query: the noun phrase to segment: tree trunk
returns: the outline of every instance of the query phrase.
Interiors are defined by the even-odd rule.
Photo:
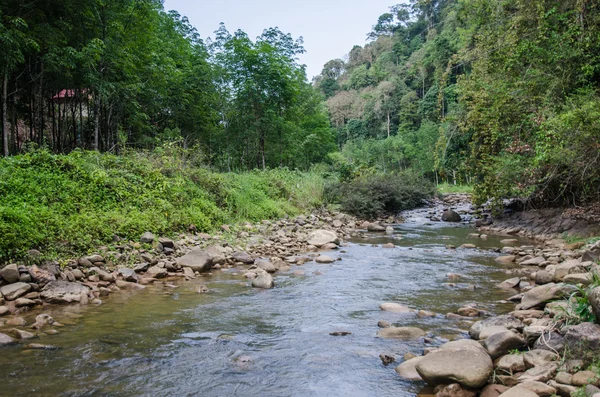
[[[387,115],[387,136],[389,139],[390,135],[390,113],[388,110]]]
[[[99,127],[100,120],[99,113],[100,103],[98,94],[96,94],[94,98],[94,138],[93,145],[92,149],[98,151],[99,147]]]
[[[7,107],[7,94],[8,76],[8,72],[6,69],[3,77],[2,98],[2,106],[3,138],[3,154],[6,158],[9,154],[8,145],[8,130]]]

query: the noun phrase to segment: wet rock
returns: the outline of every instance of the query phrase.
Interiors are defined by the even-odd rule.
[[[476,391],[466,388],[456,383],[448,385],[440,385],[433,390],[436,392],[435,397],[474,397],[477,395]]]
[[[449,222],[461,222],[462,220],[461,216],[456,212],[450,209],[448,209],[443,212],[441,217],[442,221]]]
[[[25,298],[19,298],[14,301],[17,308],[24,307],[29,307],[37,305],[37,302],[33,300]]]
[[[507,255],[503,256],[500,256],[495,259],[496,262],[500,264],[505,264],[514,263],[516,259],[516,256],[512,255]]]
[[[40,294],[41,298],[50,303],[60,303],[58,304],[67,303],[80,302],[82,293],[86,295],[89,293],[90,289],[86,286],[77,282],[73,283],[66,281],[52,281],[45,286]]]
[[[600,325],[591,323],[581,323],[581,324],[570,326],[564,336],[564,345],[566,349],[572,357],[576,357],[582,359],[588,363],[594,360],[594,358],[600,357]]]
[[[198,250],[192,250],[183,256],[176,259],[176,263],[182,267],[188,267],[195,271],[201,272],[205,272],[210,270],[212,266],[212,259],[210,255],[206,252]]]
[[[7,332],[12,336],[17,339],[22,340],[31,339],[35,337],[33,333],[15,328],[11,329],[10,328]]]
[[[518,242],[518,240],[516,239],[504,239],[500,241],[501,244],[506,245],[517,244]]]
[[[396,373],[404,380],[413,381],[421,381],[422,379],[416,369],[416,365],[425,357],[421,356],[419,357],[415,357],[403,362],[395,368]]]
[[[257,275],[257,277],[252,280],[252,287],[257,288],[266,289],[270,289],[274,287],[274,282],[272,277],[269,273],[265,272],[261,272],[261,273]]]
[[[330,243],[339,244],[340,242],[339,238],[336,233],[331,231],[319,229],[314,231],[308,236],[307,243],[314,246],[318,248]]]
[[[521,281],[520,277],[515,277],[506,280],[499,284],[498,283],[498,287],[505,289],[507,289],[518,288],[521,282]]]
[[[521,303],[517,308],[519,310],[524,310],[533,308],[543,306],[548,302],[562,298],[565,294],[565,292],[562,284],[549,283],[541,286],[535,287],[528,291],[524,294]]]
[[[190,268],[188,267],[184,267],[183,269],[183,273],[185,277],[191,279],[195,279],[196,277],[194,271]]]
[[[382,248],[391,249],[395,248],[395,244],[393,243],[387,243],[383,245],[382,244]]]
[[[26,320],[21,317],[14,317],[7,320],[5,325],[10,326],[23,326],[27,324]]]
[[[323,264],[329,264],[335,262],[335,259],[329,256],[325,255],[320,255],[314,260],[318,263]]]
[[[201,285],[196,288],[196,293],[202,294],[206,293],[210,292],[209,291],[208,287],[204,285]]]
[[[393,235],[395,231],[393,227],[389,226],[387,226],[385,230],[386,234],[389,235]]]
[[[392,327],[383,328],[378,331],[377,335],[378,337],[387,338],[401,339],[406,340],[417,339],[426,335],[425,331],[419,328],[415,327],[396,327],[392,326]]]
[[[387,303],[383,303],[379,306],[382,311],[386,311],[398,313],[410,313],[414,312],[414,310],[410,308],[400,304],[396,303],[386,302]]]
[[[377,325],[380,328],[387,328],[393,326],[389,322],[384,320],[380,320]]]
[[[20,282],[15,283],[7,285],[0,287],[0,296],[4,296],[5,300],[11,301],[17,299],[31,290],[31,286],[32,285]]]
[[[457,382],[462,385],[471,388],[478,389],[483,387],[493,372],[493,366],[491,358],[477,342],[472,340],[450,342],[443,345],[437,350],[428,354],[416,365],[416,369],[420,376],[428,383],[433,385],[453,383]]]
[[[144,244],[152,244],[156,238],[156,237],[153,233],[149,232],[145,232],[140,238],[140,242]]]
[[[8,283],[15,283],[19,281],[20,279],[20,275],[17,264],[9,264],[0,270],[0,277],[3,279]]]
[[[35,322],[33,326],[31,327],[34,329],[41,329],[49,325],[51,325],[55,323],[54,319],[49,315],[44,313],[36,316]]]
[[[153,278],[158,279],[162,278],[167,277],[168,273],[168,271],[164,268],[162,268],[158,266],[152,266],[146,272],[147,276]]]
[[[465,317],[477,317],[480,315],[480,311],[476,308],[467,306],[468,307],[462,307],[457,310],[457,314],[458,314]]]
[[[524,326],[521,321],[511,316],[507,315],[502,315],[500,316],[487,318],[487,319],[479,321],[472,325],[469,331],[469,335],[476,340],[480,339],[479,334],[486,328],[493,326],[501,326],[507,329],[512,330],[522,330]]]
[[[521,335],[509,330],[497,333],[484,340],[483,345],[492,359],[495,359],[502,356],[515,349],[520,349],[526,346],[525,339]]]
[[[3,316],[9,314],[10,312],[9,308],[6,306],[0,306],[0,316]]]
[[[250,265],[254,263],[254,258],[251,257],[247,252],[243,251],[232,252],[231,257],[237,262],[239,262]]]
[[[38,350],[56,350],[59,348],[57,347],[52,345],[42,344],[32,343],[24,346],[25,349]]]
[[[3,333],[0,333],[0,346],[6,345],[13,344],[15,343],[14,339],[7,335]]]
[[[256,267],[263,270],[268,273],[273,273],[277,272],[278,268],[271,262],[267,260],[260,260],[256,261]]]
[[[329,335],[334,336],[347,336],[352,334],[351,332],[347,331],[333,331],[335,332],[330,332]]]
[[[367,230],[371,232],[385,232],[386,230],[387,229],[383,226],[377,223],[369,223],[367,226]]]

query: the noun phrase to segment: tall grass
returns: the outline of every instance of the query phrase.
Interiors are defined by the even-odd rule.
[[[57,155],[42,150],[0,160],[0,262],[22,257],[28,249],[39,249],[48,257],[64,254],[82,253],[113,240],[114,235],[124,238],[137,240],[144,231],[167,235],[185,230],[192,223],[201,231],[211,232],[222,224],[265,219],[301,213],[321,204],[324,181],[318,173],[303,173],[282,169],[236,173],[218,173],[202,167],[197,160],[187,154],[164,150],[151,153],[133,152],[118,156],[93,152],[75,151],[67,155]]]

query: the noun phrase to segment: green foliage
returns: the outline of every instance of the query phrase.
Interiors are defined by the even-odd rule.
[[[568,309],[561,313],[559,317],[570,323],[595,322],[596,320],[589,298],[589,296],[592,290],[600,286],[600,277],[597,273],[591,272],[592,282],[587,286],[577,285],[575,290],[567,299]]]
[[[132,152],[119,156],[91,152],[75,151],[68,155],[54,155],[46,151],[36,151],[0,160],[0,232],[3,237],[0,241],[0,261],[22,257],[27,249],[37,248],[50,257],[54,251],[61,253],[80,253],[111,241],[114,235],[135,240],[145,231],[168,235],[185,229],[191,224],[204,231],[210,231],[222,224],[265,219],[300,213],[321,204],[324,182],[318,173],[303,173],[281,169],[234,174],[219,174],[204,168],[189,165],[194,153],[164,148],[150,153]]]
[[[330,187],[334,191],[330,193],[330,197],[336,197],[343,211],[368,220],[384,214],[395,214],[400,211],[415,208],[422,204],[423,200],[433,195],[434,190],[432,185],[414,174],[410,173],[405,173],[394,175],[383,175],[379,174],[362,176],[354,180]]]
[[[455,193],[472,193],[473,191],[473,187],[469,185],[456,185],[447,183],[444,183],[437,185],[437,189],[438,193],[442,194]]]

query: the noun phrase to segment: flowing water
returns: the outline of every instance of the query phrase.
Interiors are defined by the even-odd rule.
[[[394,371],[395,364],[384,366],[379,359],[379,353],[392,354],[400,360],[405,352],[420,354],[426,345],[423,340],[411,341],[387,340],[376,337],[378,320],[385,320],[400,326],[417,326],[426,330],[436,345],[447,339],[466,336],[470,323],[446,319],[444,314],[470,303],[494,313],[508,312],[514,306],[497,303],[516,292],[499,290],[494,284],[508,277],[494,261],[495,255],[487,249],[500,246],[499,237],[477,240],[467,238],[474,230],[464,227],[428,224],[415,213],[408,222],[397,226],[395,236],[368,234],[333,254],[342,260],[330,265],[311,263],[292,268],[292,272],[275,275],[276,288],[269,290],[253,289],[230,269],[189,282],[176,283],[177,289],[158,284],[141,291],[116,293],[99,306],[79,306],[53,307],[44,311],[63,324],[58,335],[43,336],[31,342],[56,345],[57,351],[24,350],[21,345],[0,349],[0,395],[13,396],[395,396],[416,396],[425,385],[402,381]],[[440,313],[435,317],[427,318],[379,311],[382,302],[398,302],[414,308]],[[475,242],[481,249],[446,250],[446,244],[458,245]],[[194,288],[203,283],[211,290],[206,294],[197,294]],[[372,245],[394,242],[397,248],[386,249]],[[447,273],[459,273],[462,277],[457,281],[448,280]],[[347,336],[330,336],[335,331],[352,332]],[[24,316],[29,320],[41,311],[36,311]],[[294,270],[303,270],[305,275],[293,274]]]

